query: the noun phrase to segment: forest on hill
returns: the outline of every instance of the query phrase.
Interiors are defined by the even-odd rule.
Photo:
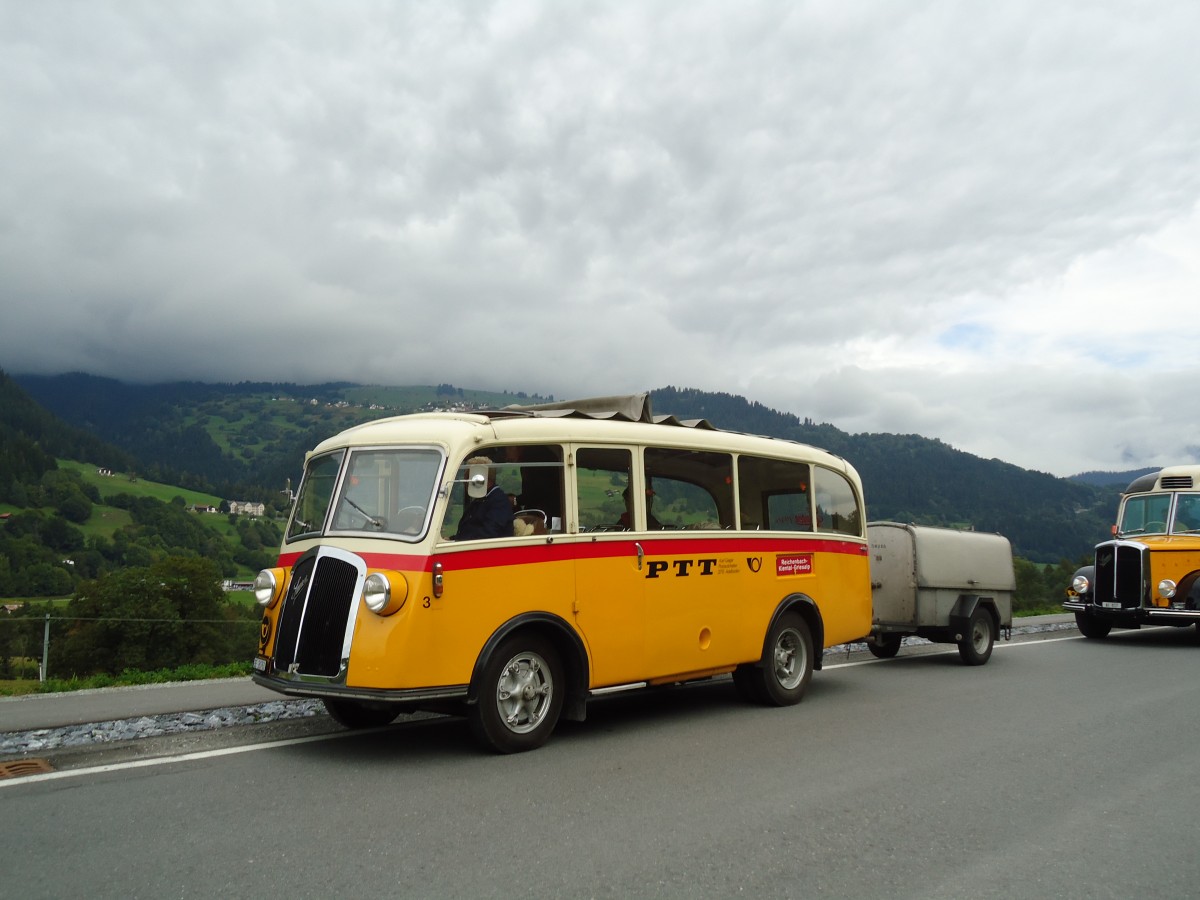
[[[225,384],[180,383],[139,386],[77,373],[57,376],[14,376],[16,383],[47,411],[138,460],[148,478],[280,506],[300,476],[304,451],[335,432],[364,421],[418,410],[456,406],[495,407],[553,399],[534,394],[476,392],[448,385],[386,387],[336,383],[309,385],[253,383]],[[1106,533],[1115,515],[1119,489],[1129,482],[1118,475],[1109,485],[1065,479],[961,452],[940,441],[911,434],[850,434],[830,425],[774,410],[740,396],[667,386],[651,391],[654,413],[707,419],[719,428],[806,442],[846,458],[862,474],[869,517],[1002,533],[1012,541],[1016,554],[1042,564],[1079,559]]]

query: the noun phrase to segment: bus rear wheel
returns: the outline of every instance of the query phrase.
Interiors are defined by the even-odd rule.
[[[559,655],[552,643],[537,635],[518,634],[504,640],[491,655],[483,669],[478,701],[469,710],[469,723],[474,736],[486,747],[500,753],[522,752],[538,748],[546,742],[557,723],[563,703],[565,681]]]
[[[764,646],[764,653],[759,665],[746,670],[743,679],[753,679],[742,693],[766,705],[783,706],[796,704],[802,699],[812,676],[814,665],[813,639],[807,622],[796,613],[785,613],[772,626]]]

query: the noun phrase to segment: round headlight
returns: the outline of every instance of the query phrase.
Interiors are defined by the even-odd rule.
[[[382,573],[372,573],[365,579],[363,591],[363,599],[365,604],[372,612],[379,613],[387,607],[391,597],[391,588],[388,580]]]
[[[1159,595],[1169,600],[1176,595],[1177,586],[1175,582],[1169,579],[1164,579],[1159,583],[1158,587]]]
[[[1090,588],[1089,582],[1086,576],[1080,575],[1076,575],[1071,584],[1071,590],[1078,595],[1083,595],[1087,593]]]
[[[278,583],[274,571],[265,568],[258,573],[253,584],[253,591],[257,602],[263,606],[269,606],[277,596]]]
[[[363,582],[362,601],[369,610],[381,616],[389,616],[399,611],[405,604],[409,588],[408,583],[403,574],[396,572],[371,572]]]

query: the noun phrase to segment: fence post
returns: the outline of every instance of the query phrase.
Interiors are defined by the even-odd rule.
[[[39,671],[39,681],[43,683],[47,680],[48,672],[48,656],[50,625],[50,615],[48,612],[45,616],[42,659]]]

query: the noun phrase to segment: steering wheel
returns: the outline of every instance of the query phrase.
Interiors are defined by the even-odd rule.
[[[396,514],[398,530],[403,533],[414,534],[419,532],[424,522],[426,515],[426,507],[418,505],[402,507]]]

